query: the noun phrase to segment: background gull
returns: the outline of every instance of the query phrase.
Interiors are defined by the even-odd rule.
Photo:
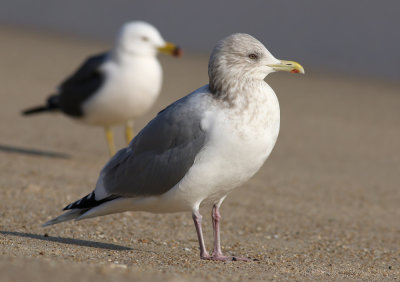
[[[48,98],[45,105],[32,108],[24,111],[23,115],[28,115],[43,112],[61,111],[74,119],[93,125],[104,126],[111,156],[115,154],[115,148],[111,126],[125,123],[125,132],[127,144],[133,139],[133,123],[135,119],[147,112],[154,103],[160,92],[162,80],[162,70],[159,62],[156,57],[158,52],[179,56],[182,52],[177,46],[164,40],[157,29],[148,23],[140,21],[135,21],[124,24],[115,43],[113,50],[90,57],[81,65],[75,73],[62,82],[56,93]]]
[[[218,42],[211,55],[209,63],[209,83],[174,103],[159,113],[132,141],[127,148],[120,150],[105,166],[101,172],[94,191],[81,199],[65,207],[66,213],[47,222],[45,226],[73,219],[79,220],[128,210],[156,212],[161,213],[191,211],[199,241],[201,258],[212,260],[249,260],[245,258],[223,256],[220,245],[219,208],[228,193],[246,181],[257,172],[272,151],[278,135],[280,122],[280,113],[278,101],[274,92],[263,79],[270,73],[276,71],[305,72],[297,62],[278,60],[257,40],[248,34],[234,34]],[[206,251],[201,228],[202,217],[199,212],[200,205],[205,199],[213,202],[212,217],[214,233],[214,248],[211,255]]]

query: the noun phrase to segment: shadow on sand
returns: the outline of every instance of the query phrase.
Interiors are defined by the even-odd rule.
[[[69,238],[55,237],[44,235],[20,232],[10,231],[0,231],[0,234],[14,236],[29,238],[40,240],[60,243],[80,246],[96,248],[103,249],[120,251],[133,250],[132,248],[127,247],[114,244],[110,243],[105,243],[85,240],[75,239]]]
[[[53,158],[57,158],[68,159],[69,155],[62,153],[38,150],[26,148],[17,147],[8,145],[0,145],[0,151],[1,151],[9,153],[16,153],[28,155],[46,157]]]

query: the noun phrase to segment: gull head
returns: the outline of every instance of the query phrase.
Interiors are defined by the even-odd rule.
[[[209,61],[208,70],[211,89],[218,89],[222,84],[226,84],[228,80],[235,81],[247,81],[262,80],[270,73],[277,71],[286,71],[294,73],[304,73],[303,67],[296,62],[276,59],[266,48],[260,41],[250,35],[242,33],[237,33],[229,36],[219,41],[213,50]]]
[[[147,22],[139,21],[134,21],[126,23],[122,26],[117,39],[116,48],[117,52],[122,52],[127,53],[132,55],[147,56],[156,56],[158,52],[169,54],[175,56],[180,56],[182,52],[181,49],[174,44],[169,42],[165,41],[158,30],[153,26]]]

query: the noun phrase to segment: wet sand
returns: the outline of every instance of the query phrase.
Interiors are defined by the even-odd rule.
[[[21,109],[41,103],[60,81],[73,70],[89,54],[107,49],[108,44],[50,34],[37,33],[1,26],[0,67],[0,281],[104,281],[161,280],[165,281],[208,280],[212,281],[275,280],[400,280],[400,156],[399,152],[400,128],[400,84],[322,73],[311,69],[302,61],[308,75],[273,74],[266,79],[278,94],[282,113],[281,130],[276,147],[264,166],[253,179],[232,193],[222,206],[222,242],[224,253],[252,257],[254,262],[212,262],[200,260],[195,230],[189,213],[163,215],[135,212],[114,215],[78,222],[70,222],[42,229],[40,224],[59,214],[62,207],[92,190],[100,170],[109,158],[102,128],[88,127],[58,114],[46,114],[28,118],[20,116]],[[180,59],[161,57],[165,75],[162,95],[149,114],[137,121],[136,128],[140,129],[163,107],[207,82],[207,55],[186,54]],[[209,207],[203,207],[206,246],[212,247],[212,233]],[[115,130],[118,146],[123,146],[123,130],[118,126]]]

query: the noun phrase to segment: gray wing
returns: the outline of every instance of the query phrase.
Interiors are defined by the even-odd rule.
[[[190,95],[176,102],[158,114],[132,141],[128,148],[119,151],[111,161],[105,166],[100,175],[100,179],[107,195],[133,197],[138,196],[159,195],[166,192],[177,184],[184,176],[193,164],[196,156],[205,144],[206,134],[200,127],[201,117],[201,108],[189,105]]]
[[[63,112],[69,115],[78,117],[83,115],[82,108],[82,104],[90,97],[98,91],[105,79],[105,77],[100,68],[107,59],[109,53],[102,53],[89,58],[79,67],[77,71],[63,82],[59,87],[59,93],[57,96],[59,106]]]

